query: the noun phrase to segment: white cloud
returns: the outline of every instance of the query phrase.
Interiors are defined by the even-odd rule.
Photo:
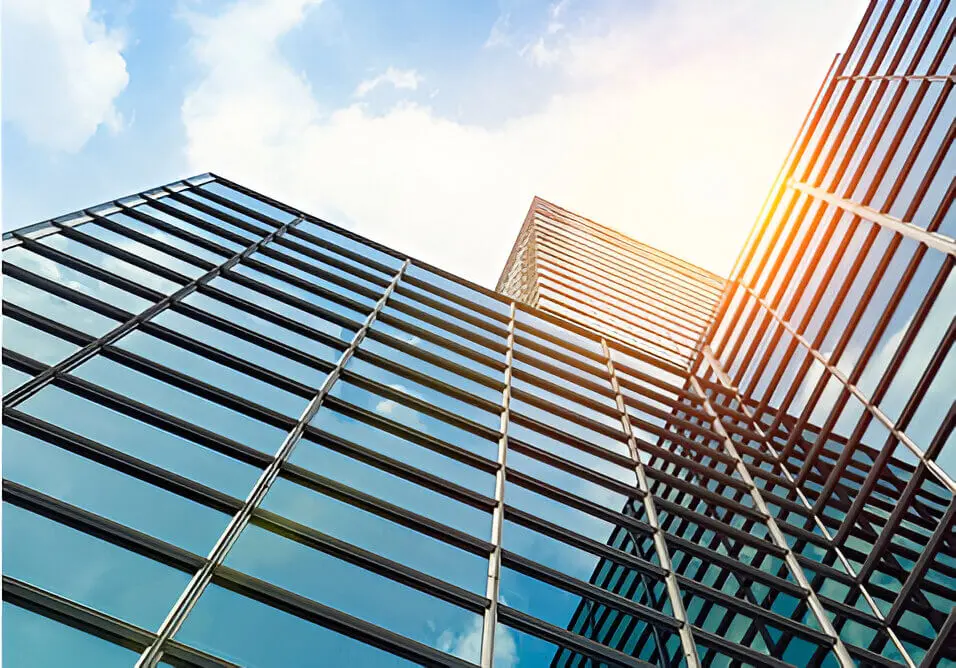
[[[273,4],[260,0],[241,0],[219,16],[193,18],[194,49],[204,74],[182,104],[189,162],[195,171],[213,170],[340,224],[358,221],[358,232],[487,285],[494,281],[535,193],[697,263],[728,271],[834,52],[844,47],[861,11],[854,3],[678,2],[666,3],[638,18],[624,18],[601,30],[576,33],[562,31],[561,50],[552,66],[566,72],[570,87],[542,102],[538,109],[493,127],[455,122],[418,103],[403,103],[378,114],[357,103],[336,109],[322,109],[306,80],[295,72],[276,47],[277,40],[299,23],[310,1],[294,0]]]
[[[90,0],[4,0],[2,4],[3,118],[18,127],[30,141],[54,150],[70,152],[79,151],[101,125],[112,131],[120,130],[124,121],[115,106],[115,100],[126,87],[129,79],[123,54],[125,42],[121,33],[109,30],[90,13]]]
[[[552,65],[558,62],[561,54],[557,48],[549,48],[545,43],[543,37],[539,37],[538,39],[522,48],[519,53],[524,56],[527,56],[536,66],[545,66]]]
[[[480,660],[483,618],[475,616],[466,629],[459,632],[445,630],[439,637],[436,644],[438,649],[463,659],[476,663]],[[513,668],[518,665],[519,661],[514,633],[506,628],[500,625],[495,628],[494,657],[494,665],[498,668]]]
[[[502,46],[509,44],[511,40],[510,35],[510,14],[504,13],[499,16],[493,25],[483,46],[486,48],[492,48]]]
[[[547,28],[547,34],[555,34],[563,30],[565,27],[561,20],[562,15],[566,12],[567,8],[571,0],[560,0],[549,7],[549,22]]]
[[[374,77],[363,81],[357,87],[354,94],[357,97],[363,97],[376,88],[384,84],[388,84],[397,89],[416,90],[423,79],[421,75],[413,69],[403,70],[397,69],[389,66],[385,72]]]

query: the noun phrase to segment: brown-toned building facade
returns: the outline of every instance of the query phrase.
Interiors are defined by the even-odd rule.
[[[697,344],[710,320],[724,285],[723,278],[540,198],[535,197],[496,286],[499,292],[558,316],[572,320],[615,338],[648,350],[678,364],[686,364],[693,359]]]

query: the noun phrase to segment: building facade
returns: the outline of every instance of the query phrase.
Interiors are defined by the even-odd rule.
[[[827,570],[840,571],[840,594],[830,596],[846,606],[846,622],[837,617],[833,625],[848,637],[866,632],[871,652],[913,665],[942,665],[956,661],[956,530],[954,524],[956,353],[954,349],[956,292],[956,217],[952,209],[956,157],[952,151],[954,104],[953,6],[948,2],[871,2],[848,50],[834,62],[732,274],[716,320],[699,357],[696,373],[729,389],[786,484],[790,524],[814,535],[815,559]],[[821,571],[812,575],[811,585],[820,592],[838,577]]]
[[[495,289],[521,302],[579,323],[613,338],[652,352],[679,365],[687,365],[694,359],[700,338],[709,324],[724,287],[723,278],[535,196]]]
[[[952,8],[928,2],[871,4],[846,54],[835,60],[719,301],[720,280],[538,199],[499,286],[515,298],[487,290],[219,177],[201,175],[3,235],[3,661],[9,666],[389,666],[931,666],[956,664],[953,396],[952,102]],[[629,317],[603,321],[619,297]]]

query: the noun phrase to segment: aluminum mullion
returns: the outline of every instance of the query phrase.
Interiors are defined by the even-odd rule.
[[[737,472],[750,488],[750,494],[757,509],[765,516],[764,522],[774,543],[785,551],[784,560],[798,584],[807,591],[807,603],[824,633],[835,639],[834,651],[840,664],[845,668],[855,668],[855,664],[817,597],[806,576],[764,500],[748,469],[737,453],[732,440],[724,429],[719,416],[713,408],[710,401],[696,377],[689,376],[690,384],[703,400],[705,409],[713,420],[714,428],[721,436],[725,450],[735,459]]]
[[[956,81],[956,75],[934,75],[930,74],[922,75],[911,74],[909,75],[859,75],[839,76],[836,80],[863,81],[904,81],[935,82]]]
[[[759,300],[764,308],[770,312],[774,319],[781,323],[802,346],[809,351],[810,355],[824,366],[826,370],[840,381],[857,399],[861,401],[869,412],[889,430],[891,434],[909,449],[933,472],[951,493],[956,493],[956,482],[934,461],[927,458],[925,454],[905,433],[898,429],[893,421],[878,407],[854,384],[849,382],[848,378],[820,352],[812,347],[808,341],[774,310],[769,308],[749,287],[744,286],[746,290]]]
[[[543,621],[509,606],[500,607],[500,615],[506,624],[522,632],[527,633],[575,653],[583,654],[589,659],[598,659],[600,665],[620,666],[632,668],[654,668],[653,664],[631,656],[568,630]]]
[[[65,598],[31,584],[6,575],[2,575],[3,601],[65,624],[101,639],[135,651],[140,651],[150,643],[154,636],[151,632]]]
[[[95,341],[81,348],[9,393],[4,399],[4,405],[12,407],[32,396],[55,377],[71,370],[96,354],[105,346],[111,344],[146,321],[157,315],[241,261],[282,234],[301,219],[296,218],[249,245],[242,251],[237,253],[220,265],[186,284],[181,288],[145,310],[122,323]]]
[[[674,615],[681,625],[678,631],[686,662],[689,668],[700,668],[701,664],[696,645],[670,558],[662,527],[659,521],[655,504],[640,456],[627,409],[618,381],[610,349],[605,338],[601,338],[601,342],[610,381],[621,418],[622,428],[625,434],[633,462],[645,512],[653,532],[652,538],[657,556],[662,568],[666,571],[665,585]]]
[[[792,475],[787,468],[785,463],[771,445],[771,439],[763,434],[763,442],[773,456],[780,460],[780,467],[786,477],[793,486],[793,491],[810,513],[811,517],[823,536],[832,546],[844,569],[856,582],[857,578],[855,570],[839,546],[835,544],[833,536],[801,489],[797,485]],[[726,379],[726,375],[720,366],[718,360],[708,346],[703,346],[702,355],[721,380]],[[881,621],[884,619],[879,607],[869,592],[857,581],[858,590],[873,611],[872,616]],[[914,666],[902,644],[891,630],[886,629],[894,643],[907,661],[908,665]],[[760,429],[758,422],[751,417],[756,429]],[[744,410],[748,410],[745,404],[737,396]]]
[[[497,469],[495,476],[495,498],[496,504],[492,514],[491,541],[493,548],[489,556],[486,590],[486,597],[489,601],[489,606],[484,610],[480,659],[482,668],[492,668],[494,663],[495,637],[498,623],[500,579],[502,556],[502,538],[504,519],[506,474],[508,443],[508,428],[510,421],[510,402],[511,398],[516,319],[516,302],[512,300],[510,306],[504,375],[504,386],[502,393],[500,420],[501,427],[498,443]]]
[[[872,208],[843,198],[806,183],[792,180],[787,184],[791,188],[844,210],[869,222],[898,233],[936,250],[956,257],[956,241],[938,233],[928,231],[910,222],[901,220]]]
[[[212,581],[216,568],[222,564],[229,551],[273,484],[305,429],[320,407],[345,366],[352,356],[404,274],[410,263],[407,259],[399,269],[373,309],[358,330],[315,396],[306,407],[294,427],[280,446],[271,462],[264,470],[250,492],[241,509],[231,520],[213,547],[203,566],[197,571],[159,628],[155,642],[143,652],[136,664],[136,668],[152,668],[163,655],[164,644],[177,632],[207,586]],[[297,218],[277,230],[275,234],[301,219]]]

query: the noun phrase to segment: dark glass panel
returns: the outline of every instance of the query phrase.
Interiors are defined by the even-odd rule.
[[[240,498],[245,498],[260,473],[256,468],[110,409],[54,386],[47,386],[20,405],[18,409],[80,435]]]
[[[160,381],[98,355],[74,369],[74,375],[183,419],[270,454],[276,451],[286,435],[285,431]]]
[[[263,508],[357,546],[477,593],[483,593],[487,574],[487,559],[464,551],[411,529],[378,516],[372,512],[360,509],[345,502],[280,478],[263,501]]]
[[[387,629],[440,649],[445,648],[447,633],[471,628],[480,616],[351,564],[289,540],[255,526],[250,526],[242,534],[226,559],[227,564],[251,575]],[[476,650],[468,659],[476,663],[480,659]]]
[[[216,585],[210,585],[206,589],[176,636],[176,640],[236,663],[253,668],[303,668],[315,666],[318,655],[330,665],[350,666],[354,668],[377,668],[381,666],[409,666],[413,664],[383,651]]]
[[[3,509],[3,564],[4,574],[73,600],[149,630],[157,628],[183,590],[189,579],[189,575],[5,502]]]
[[[161,539],[198,554],[205,554],[211,548],[229,519],[226,515],[53,445],[13,429],[3,428],[3,460],[4,478]]]
[[[3,644],[2,656],[4,665],[20,668],[58,668],[63,665],[94,666],[101,668],[127,668],[135,663],[139,655],[135,652],[49,618],[8,603],[3,603]]]

